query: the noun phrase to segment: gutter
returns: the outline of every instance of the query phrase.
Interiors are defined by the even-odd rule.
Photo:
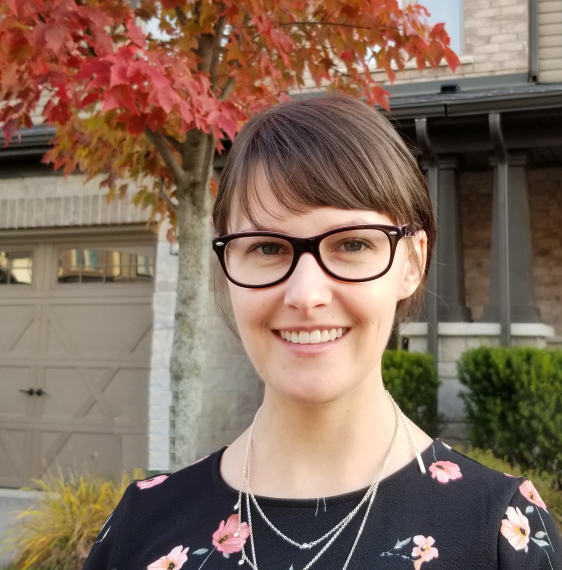
[[[552,84],[523,89],[485,91],[481,92],[461,93],[455,96],[446,97],[439,95],[414,98],[390,98],[391,116],[397,119],[404,119],[420,117],[453,117],[466,115],[487,114],[491,112],[522,111],[530,111],[554,108],[562,108],[562,84]]]

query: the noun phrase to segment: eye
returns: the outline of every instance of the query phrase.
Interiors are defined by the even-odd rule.
[[[267,256],[279,254],[281,247],[277,244],[270,243],[268,244],[264,244],[261,246],[261,250],[263,254]]]
[[[274,256],[279,254],[283,250],[280,244],[272,242],[261,243],[255,243],[249,248],[248,253],[255,252],[259,253],[265,256]]]
[[[335,248],[347,252],[358,252],[363,251],[367,249],[373,249],[373,245],[368,241],[354,238],[345,241],[340,244]]]

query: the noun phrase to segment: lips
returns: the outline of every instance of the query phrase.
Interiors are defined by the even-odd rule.
[[[295,330],[277,330],[278,334],[286,341],[296,344],[318,344],[331,342],[343,336],[349,329],[339,327],[341,328],[321,329],[316,329],[311,331]]]

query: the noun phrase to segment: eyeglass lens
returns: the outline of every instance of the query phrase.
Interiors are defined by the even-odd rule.
[[[391,253],[391,242],[386,233],[377,229],[355,229],[331,234],[322,240],[319,248],[322,261],[328,270],[342,279],[367,279],[376,276],[386,270],[390,261]],[[225,252],[225,259],[228,272],[233,280],[251,286],[265,285],[280,280],[288,273],[293,261],[294,251],[291,242],[281,238],[265,236],[249,236],[234,239],[228,242]]]

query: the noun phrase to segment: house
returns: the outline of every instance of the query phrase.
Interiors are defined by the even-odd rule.
[[[177,259],[163,229],[157,237],[146,229],[144,213],[125,200],[108,204],[95,181],[86,182],[81,174],[64,178],[39,162],[53,132],[44,127],[33,127],[6,148],[0,143],[0,468],[0,487],[16,488],[49,470],[89,468],[110,475],[125,467],[142,466],[151,471],[174,469],[174,389],[168,372],[173,326]],[[421,71],[409,66],[390,87],[392,119],[425,168],[439,216],[440,238],[423,315],[401,331],[411,350],[431,350],[436,356],[442,384],[439,398],[440,410],[450,419],[445,434],[453,443],[465,437],[455,362],[464,349],[483,343],[561,346],[562,335],[562,0],[425,0],[436,20],[445,20],[462,63],[454,74],[445,66]],[[211,294],[207,332],[208,363],[199,454],[203,455],[233,440],[250,422],[261,398],[261,386],[240,345],[217,315]]]

